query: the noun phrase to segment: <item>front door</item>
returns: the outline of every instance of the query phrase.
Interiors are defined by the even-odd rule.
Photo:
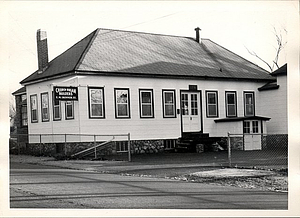
[[[201,131],[201,118],[200,97],[200,93],[198,92],[182,92],[181,95],[181,106],[182,126],[182,131],[185,132],[197,132]]]
[[[258,120],[248,120],[244,121],[244,150],[261,150],[261,129]]]

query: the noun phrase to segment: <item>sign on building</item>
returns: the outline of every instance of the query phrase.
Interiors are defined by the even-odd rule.
[[[54,86],[54,98],[55,100],[68,101],[78,101],[78,87],[74,87],[58,86]]]

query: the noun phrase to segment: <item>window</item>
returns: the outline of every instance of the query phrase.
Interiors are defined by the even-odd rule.
[[[218,96],[217,91],[206,91],[206,97],[207,113],[207,117],[218,117]]]
[[[74,119],[74,101],[66,101],[65,105],[65,109],[66,119]]]
[[[198,98],[197,100],[198,95],[196,94],[191,94],[191,115],[198,115]]]
[[[31,95],[30,98],[31,114],[31,122],[33,123],[38,122],[37,107],[37,95]]]
[[[59,100],[54,99],[54,92],[53,95],[53,120],[61,120],[61,105]]]
[[[245,116],[253,116],[255,115],[254,98],[254,92],[244,92],[244,110]]]
[[[258,128],[259,122],[257,121],[252,121],[252,130],[253,128],[252,132],[255,133],[259,133],[259,126]]]
[[[22,105],[21,108],[21,116],[22,124],[21,122],[22,126],[28,126],[28,122],[27,111],[27,105]]]
[[[129,95],[129,89],[123,89],[115,88],[115,117],[118,118],[130,118],[130,114]]]
[[[236,92],[225,92],[226,98],[226,116],[229,117],[235,117],[237,116],[237,112],[236,97]]]
[[[166,118],[175,118],[176,116],[176,105],[175,90],[163,90],[163,117]]]
[[[41,107],[42,121],[44,122],[49,121],[49,102],[48,93],[42,93],[41,96]]]
[[[182,109],[182,115],[189,115],[189,111],[188,106],[189,105],[188,100],[188,94],[183,94],[182,92],[181,97],[181,102],[182,106],[181,111]]]
[[[243,132],[247,134],[250,134],[250,121],[244,121],[244,128]]]
[[[152,118],[154,117],[154,113],[153,108],[154,108],[153,101],[153,90],[139,90],[140,104],[140,117],[143,118]]]
[[[89,117],[92,118],[105,118],[104,103],[104,89],[102,88],[94,88],[90,87],[88,88],[89,102]]]

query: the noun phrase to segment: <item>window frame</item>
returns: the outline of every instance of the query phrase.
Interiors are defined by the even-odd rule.
[[[218,101],[218,91],[211,90],[207,90],[205,93],[207,94],[205,94],[206,98],[206,117],[209,118],[215,118],[219,117],[219,111],[218,106],[219,108]],[[208,94],[213,94],[211,93],[215,94],[215,99],[216,103],[214,104],[209,104],[208,99],[209,101]],[[216,109],[216,115],[210,115],[209,112],[209,106],[211,105],[215,105]]]
[[[49,122],[50,118],[49,103],[49,96],[48,92],[43,92],[45,93],[41,93],[41,118],[42,122]],[[43,113],[43,109],[45,109],[43,106],[43,96],[47,96],[47,109],[46,107],[47,111],[47,118],[44,118],[43,115],[44,115]]]
[[[225,101],[226,113],[226,117],[237,117],[237,92],[235,91],[225,91]],[[228,105],[229,107],[228,100],[228,94],[234,94],[234,98],[235,104],[234,103],[235,108],[234,106],[235,110],[235,115],[229,115],[228,112],[229,112]],[[234,104],[229,104],[232,105]]]
[[[65,119],[67,120],[71,120],[75,118],[74,111],[74,101],[65,101]],[[71,105],[72,107],[72,116],[70,117],[68,116],[67,109],[68,105]],[[68,102],[71,102],[71,104],[68,104]]]
[[[61,106],[61,102],[60,100],[56,100],[54,97],[54,92],[51,93],[53,93],[52,98],[52,100],[53,104],[52,102],[53,114],[53,121],[60,121],[62,119]],[[55,108],[56,106],[60,106],[58,107],[59,109],[59,118],[56,118],[55,113]],[[58,105],[55,104],[56,101],[58,101]]]
[[[251,116],[255,116],[255,92],[253,91],[244,91],[244,116],[247,117]],[[252,95],[252,99],[253,103],[252,104],[253,114],[247,114],[247,110],[246,106],[247,106],[246,96],[247,94],[251,94]]]
[[[30,95],[30,109],[31,123],[38,123],[38,101],[37,94],[32,94],[34,95]],[[32,98],[34,97],[36,101],[36,109],[33,109],[32,106]],[[35,110],[36,114],[36,120],[33,119],[33,110]]]
[[[92,119],[105,119],[105,100],[104,87],[88,87],[88,102],[89,118]],[[91,97],[90,92],[91,90],[95,90],[97,89],[102,90],[102,105],[101,103],[102,111],[102,116],[95,116],[92,114],[92,110]]]
[[[176,112],[176,93],[175,89],[162,89],[162,100],[163,114],[163,118],[175,118],[177,117]],[[172,93],[173,95],[173,103],[171,104],[166,104],[165,99],[165,93]],[[175,114],[170,115],[166,115],[166,106],[168,106],[169,105],[173,105],[173,113]]]
[[[28,117],[27,104],[22,104],[21,107],[21,126],[23,127],[27,127],[28,125]],[[24,118],[24,116],[22,115],[26,114],[26,118]],[[22,109],[25,108],[25,110]],[[26,121],[25,123],[23,122]]]
[[[150,118],[154,118],[154,102],[153,89],[139,89],[139,100],[140,114],[140,118],[144,118],[148,119]],[[150,98],[151,100],[150,104],[152,113],[150,116],[143,116],[142,105],[143,107],[142,98],[142,93],[145,92],[150,92],[151,94]]]
[[[129,88],[114,88],[115,108],[115,118],[118,119],[129,119],[131,118],[130,107],[130,92]],[[127,91],[127,113],[129,113],[125,116],[119,116],[118,113],[118,105],[121,103],[117,103],[117,91]]]

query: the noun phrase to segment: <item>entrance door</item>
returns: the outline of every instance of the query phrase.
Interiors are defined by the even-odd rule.
[[[200,97],[200,93],[198,92],[182,92],[181,95],[181,108],[182,124],[183,132],[197,132],[201,131],[201,118]]]
[[[247,150],[261,150],[261,129],[259,125],[259,121],[255,120],[246,120],[248,121],[244,121],[244,149]]]

